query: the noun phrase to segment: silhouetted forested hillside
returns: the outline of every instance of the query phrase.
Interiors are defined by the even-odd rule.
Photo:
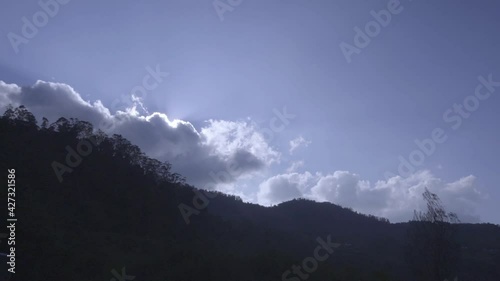
[[[363,215],[330,203],[318,203],[306,200],[293,200],[270,208],[242,202],[239,198],[218,193],[209,193],[209,206],[190,217],[187,225],[178,204],[193,206],[194,188],[186,184],[182,176],[171,172],[171,165],[147,157],[138,147],[118,135],[108,136],[94,129],[90,123],[74,119],[61,118],[50,125],[47,120],[38,126],[34,117],[25,107],[8,109],[0,120],[0,164],[3,177],[7,179],[7,169],[16,169],[16,210],[18,219],[15,280],[106,281],[114,279],[112,271],[120,273],[125,266],[127,275],[134,276],[136,281],[197,280],[282,280],[284,273],[313,255],[319,238],[326,240],[329,235],[332,241],[342,244],[325,260],[318,263],[317,269],[307,275],[307,280],[414,280],[404,255],[409,223],[390,224],[386,219]],[[456,275],[459,280],[500,280],[500,227],[489,224],[459,224],[457,238],[460,245],[460,262]],[[79,157],[68,156],[68,147],[87,155]],[[289,274],[285,280],[304,280],[299,275]],[[1,200],[6,201],[7,189],[1,188]],[[7,252],[7,245],[2,241],[1,252]],[[2,211],[2,222],[7,212]]]

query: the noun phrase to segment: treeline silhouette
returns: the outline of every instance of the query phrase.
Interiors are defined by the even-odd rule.
[[[325,239],[328,235],[341,246],[313,272],[307,274],[307,280],[416,280],[411,267],[405,258],[405,245],[411,244],[408,240],[409,223],[390,224],[387,219],[361,214],[337,205],[298,199],[270,207],[242,202],[240,198],[213,191],[208,206],[198,214],[190,216],[190,224],[186,223],[179,209],[179,204],[192,205],[196,188],[187,184],[182,176],[172,172],[171,164],[147,157],[138,147],[119,135],[108,136],[83,120],[61,118],[50,124],[45,117],[39,126],[35,117],[24,107],[8,108],[0,120],[0,166],[6,180],[7,169],[16,169],[16,210],[18,218],[16,244],[16,274],[13,280],[104,281],[113,279],[112,269],[120,272],[125,266],[127,275],[134,276],[136,281],[197,280],[283,280],[283,273],[312,255],[319,237]],[[457,260],[456,275],[461,280],[500,280],[500,227],[490,224],[457,224]],[[75,150],[85,139],[93,143],[91,152],[82,158],[76,167],[69,167],[66,162],[69,147]],[[71,169],[63,172],[61,182],[54,169],[54,161]],[[0,189],[1,200],[7,202],[7,186]],[[301,281],[298,275],[290,275],[286,280]],[[0,247],[2,252],[7,252],[7,245],[3,241]],[[2,221],[6,218],[6,209],[2,214]]]

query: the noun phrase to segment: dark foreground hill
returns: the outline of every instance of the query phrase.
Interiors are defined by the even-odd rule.
[[[239,198],[218,193],[202,193],[205,200],[195,201],[204,207],[199,210],[193,206],[193,198],[200,196],[200,192],[185,183],[180,175],[171,172],[170,165],[147,157],[137,147],[118,135],[108,136],[94,130],[90,123],[62,118],[52,124],[45,122],[38,127],[34,117],[24,107],[7,111],[0,120],[0,165],[3,179],[7,179],[8,169],[15,169],[16,183],[16,274],[12,280],[101,281],[239,280],[414,280],[405,261],[404,250],[406,244],[408,223],[392,224],[384,219],[363,215],[330,203],[317,203],[305,200],[295,200],[272,207],[243,203]],[[459,224],[458,238],[461,248],[461,262],[456,274],[459,280],[500,280],[500,227],[489,224]],[[187,224],[179,208],[181,203],[181,209],[195,211]],[[7,188],[3,187],[0,192],[2,202],[7,202]],[[67,146],[85,157],[68,156]],[[1,253],[9,252],[4,238],[0,245]],[[321,246],[321,260],[311,261],[312,257],[317,257],[317,246]],[[305,261],[310,270],[296,269],[294,265],[303,266]],[[6,211],[2,211],[2,222],[6,220]]]

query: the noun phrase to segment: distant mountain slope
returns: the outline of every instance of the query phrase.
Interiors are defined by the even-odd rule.
[[[190,223],[186,224],[179,210],[179,204],[192,205],[195,189],[184,182],[181,176],[171,172],[170,165],[147,157],[139,148],[118,135],[107,136],[101,132],[96,132],[88,122],[62,118],[52,124],[37,126],[33,116],[24,108],[18,108],[6,113],[0,120],[0,167],[5,176],[8,168],[16,168],[16,197],[19,226],[17,230],[17,267],[16,280],[111,280],[113,268],[119,272],[124,266],[128,275],[136,276],[135,280],[282,280],[283,273],[312,255],[318,244],[317,238],[325,239],[329,236],[340,245],[306,280],[412,280],[404,262],[402,250],[405,243],[407,223],[391,224],[383,219],[363,215],[330,203],[318,203],[306,200],[293,200],[270,208],[242,202],[237,198],[219,193],[211,199],[207,208],[190,217]],[[464,224],[459,226],[463,260],[459,280],[500,280],[500,227],[492,225],[476,225]],[[92,151],[78,162],[76,158],[68,158],[68,147],[77,150],[86,139],[92,144]],[[54,170],[54,161],[67,165],[68,159],[75,164],[60,182]],[[0,196],[5,203],[7,189],[1,188]],[[1,243],[1,251],[6,252],[6,244]],[[0,219],[5,220],[5,211]]]

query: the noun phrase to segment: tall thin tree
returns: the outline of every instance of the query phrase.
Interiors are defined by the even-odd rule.
[[[427,204],[427,210],[424,212],[415,210],[413,219],[409,224],[407,246],[406,250],[407,260],[410,266],[418,280],[435,281],[442,281],[446,279],[451,279],[455,276],[459,260],[460,252],[460,246],[456,240],[456,235],[457,231],[456,224],[460,222],[458,216],[454,213],[450,212],[446,212],[437,194],[431,193],[426,187],[423,197]]]

